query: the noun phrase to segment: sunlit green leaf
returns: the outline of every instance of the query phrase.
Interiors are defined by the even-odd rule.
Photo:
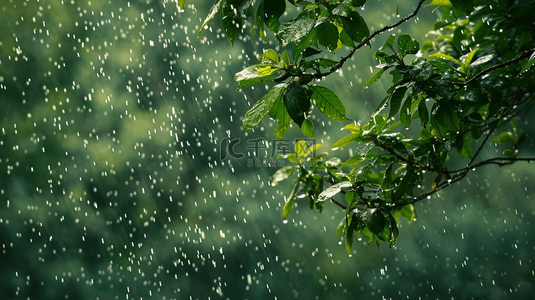
[[[186,1],[187,0],[177,0],[177,6],[180,10],[184,10],[184,5]]]
[[[301,130],[304,135],[310,138],[314,138],[314,124],[309,119],[305,119],[301,125]]]
[[[258,59],[262,62],[266,62],[275,64],[275,65],[279,63],[279,58],[277,52],[273,49],[266,49],[262,55],[259,55]]]
[[[310,34],[316,23],[316,18],[314,10],[307,10],[300,13],[296,18],[289,22],[283,23],[280,27],[277,35],[281,42],[282,46],[285,46],[293,42],[295,42],[306,36]],[[304,48],[306,48],[311,44],[307,44]],[[294,59],[296,58],[294,52]]]
[[[295,149],[295,153],[296,153],[299,158],[305,157],[305,153],[307,148],[307,145],[305,141],[304,140],[300,140],[298,141],[297,141],[294,147]]]
[[[347,136],[346,136],[334,143],[331,149],[342,147],[351,143],[352,142],[361,142],[366,140],[367,139],[363,138],[361,134],[356,134],[354,133]]]
[[[336,184],[329,187],[319,194],[317,202],[323,202],[326,200],[331,198],[337,194],[343,189],[341,188],[347,188],[352,187],[352,183],[348,181],[343,181],[341,182]]]
[[[235,74],[234,81],[239,83],[237,90],[245,88],[259,83],[263,83],[273,81],[269,75],[279,69],[275,66],[270,64],[263,64],[259,64],[250,66],[239,72]]]
[[[405,205],[400,209],[402,216],[406,219],[410,221],[415,221],[416,219],[416,215],[415,211],[414,206],[413,204],[409,204]]]
[[[312,91],[311,99],[315,102],[315,104],[325,116],[337,121],[343,121],[348,119],[345,116],[345,108],[341,101],[336,94],[329,89],[325,87],[319,86],[313,86],[310,88]]]
[[[285,166],[277,171],[273,176],[272,184],[275,185],[279,182],[284,180],[288,178],[292,173],[295,168],[294,166]]]

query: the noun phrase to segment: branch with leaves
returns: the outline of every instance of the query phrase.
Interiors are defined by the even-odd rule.
[[[292,191],[283,208],[283,217],[287,219],[299,199],[307,199],[309,207],[321,212],[326,200],[346,211],[337,229],[338,239],[345,239],[347,251],[351,253],[353,236],[367,236],[370,242],[395,244],[399,233],[397,223],[401,216],[411,221],[415,219],[414,203],[423,200],[466,177],[469,171],[487,165],[505,166],[520,161],[532,162],[535,158],[518,157],[527,133],[520,131],[517,125],[535,103],[535,75],[532,68],[535,63],[535,24],[526,21],[527,12],[535,10],[535,4],[497,0],[497,5],[486,1],[463,1],[433,1],[427,6],[441,6],[443,12],[430,33],[434,38],[421,44],[408,34],[390,35],[374,55],[380,70],[364,84],[365,88],[379,81],[388,71],[392,80],[385,97],[363,126],[353,122],[342,127],[350,133],[333,144],[331,148],[352,147],[354,155],[344,162],[339,158],[327,159],[329,152],[315,153],[322,145],[307,146],[304,141],[296,142],[294,153],[283,156],[291,162],[273,175],[273,185],[297,174]],[[256,31],[261,39],[266,39],[266,26],[278,40],[281,47],[293,45],[292,50],[279,53],[272,48],[257,56],[259,62],[237,73],[234,79],[238,90],[258,84],[274,83],[270,90],[244,115],[243,124],[245,131],[254,129],[267,115],[278,122],[274,132],[276,138],[281,140],[293,121],[307,137],[314,138],[314,124],[309,118],[315,106],[325,117],[338,121],[348,121],[345,106],[337,95],[326,87],[317,85],[317,81],[338,71],[362,46],[370,44],[371,39],[395,28],[418,14],[425,1],[420,0],[411,14],[370,34],[367,23],[359,11],[367,0],[295,0],[289,1],[297,10],[286,23],[279,20],[286,11],[286,0],[218,0],[211,9],[198,34],[220,13],[222,17],[222,27],[231,45],[250,21],[253,35]],[[502,156],[475,162],[483,150],[494,145],[508,145]],[[447,169],[454,152],[467,161],[466,166],[452,171]],[[324,52],[334,53],[342,49],[350,51],[338,61],[324,58]],[[407,127],[419,132],[418,136],[406,136],[401,133]],[[345,202],[335,199],[342,196]]]

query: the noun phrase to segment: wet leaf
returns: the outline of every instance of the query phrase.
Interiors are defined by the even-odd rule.
[[[354,41],[358,43],[366,37],[370,35],[369,29],[367,24],[357,11],[352,11],[350,17],[339,17],[342,21],[342,26],[346,32]]]
[[[280,27],[277,36],[280,40],[283,46],[293,43],[310,34],[316,23],[316,18],[314,10],[307,10],[302,12],[293,20],[289,22],[283,23]],[[307,44],[304,48],[306,48],[311,44]],[[296,58],[294,48],[294,59]]]
[[[304,135],[310,138],[314,138],[314,125],[310,120],[306,119],[305,119],[302,124],[301,126],[301,130]]]
[[[399,36],[398,41],[398,49],[400,56],[404,56],[408,54],[415,54],[418,52],[419,48],[419,43],[415,40],[410,37],[410,36],[411,35],[403,34]]]
[[[513,133],[509,132],[503,132],[498,135],[498,136],[493,138],[490,143],[493,144],[495,143],[500,144],[506,142],[514,142],[514,137]]]
[[[290,117],[284,104],[283,97],[278,97],[269,113],[270,116],[278,121],[277,125],[274,131],[274,134],[277,139],[282,140],[285,133],[286,132],[291,121],[291,117]]]
[[[324,115],[334,120],[339,121],[343,121],[348,120],[345,116],[345,108],[341,101],[336,94],[329,89],[325,87],[319,86],[313,86],[310,88],[312,91],[311,99],[315,102],[315,104]]]
[[[273,176],[272,184],[275,185],[279,182],[284,180],[288,178],[292,173],[295,168],[294,166],[286,166],[282,168],[276,171],[276,172]]]
[[[384,72],[390,68],[390,66],[385,66],[380,70],[373,76],[364,84],[363,89],[378,81]]]
[[[279,28],[280,24],[279,18],[283,15],[286,10],[286,4],[285,0],[270,0],[268,1],[264,1],[264,13],[265,23],[272,32],[277,33]]]
[[[324,22],[316,26],[316,36],[319,43],[331,51],[336,49],[339,37],[338,30],[334,24],[328,22]]]
[[[310,108],[310,99],[307,94],[307,90],[299,84],[295,82],[292,82],[283,94],[284,104],[286,108],[289,115],[294,122],[301,127],[301,125],[305,119],[305,114],[307,114]]]
[[[218,0],[211,8],[201,27],[198,32],[197,37],[199,37],[204,29],[216,15],[221,9],[222,6],[225,1],[223,0]]]
[[[331,198],[337,194],[343,189],[341,188],[347,188],[352,187],[352,183],[348,181],[343,181],[341,182],[336,184],[329,187],[319,194],[317,202],[323,202],[326,200]]]
[[[391,95],[390,100],[390,112],[388,117],[390,118],[394,116],[399,110],[404,97],[407,90],[407,87],[403,86],[396,89],[394,91]]]
[[[257,126],[260,121],[267,115],[272,108],[275,102],[279,99],[286,88],[285,84],[279,84],[274,87],[270,90],[258,101],[255,104],[245,115],[243,121],[243,125],[246,132]]]

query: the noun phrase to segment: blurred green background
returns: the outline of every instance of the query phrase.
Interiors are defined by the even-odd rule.
[[[232,48],[220,30],[219,19],[197,39],[197,32],[213,1],[187,1],[185,11],[179,14],[173,1],[0,0],[0,283],[0,299],[529,299],[535,292],[534,188],[533,165],[520,163],[504,168],[490,166],[470,174],[466,180],[417,205],[418,221],[411,223],[401,221],[400,238],[394,249],[359,243],[350,258],[334,233],[343,212],[328,204],[322,214],[309,210],[303,202],[284,224],[281,215],[284,196],[290,194],[290,182],[270,186],[270,177],[278,168],[255,165],[257,159],[276,160],[272,123],[264,120],[255,131],[244,135],[240,118],[265,91],[254,89],[236,92],[232,77],[266,48],[276,48],[276,42],[260,43],[245,34]],[[385,37],[380,37],[346,64],[342,72],[322,82],[340,94],[351,119],[365,121],[388,87],[388,78],[360,93],[363,84],[375,70],[372,54]],[[368,1],[362,14],[372,31],[395,22],[396,1]],[[428,6],[419,17],[400,28],[422,41],[438,15]],[[317,142],[329,146],[341,136],[341,125],[319,117],[315,118]],[[224,156],[221,146],[225,139],[240,139],[234,150],[245,155],[240,160]],[[413,11],[416,1],[401,1],[399,11],[401,17]],[[303,136],[295,126],[288,131],[289,142]],[[524,151],[533,153],[534,143],[530,134]],[[267,141],[258,150],[251,146],[254,139]],[[525,119],[522,129],[533,132],[531,123]],[[335,153],[341,157],[348,157],[346,148]],[[483,158],[498,154],[493,150],[483,153]]]

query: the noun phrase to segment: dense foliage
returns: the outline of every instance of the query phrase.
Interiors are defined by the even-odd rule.
[[[376,241],[378,246],[383,240],[393,246],[398,236],[397,220],[402,216],[411,221],[415,219],[414,203],[422,200],[464,178],[472,170],[491,163],[502,166],[519,161],[531,161],[535,158],[520,157],[520,148],[526,136],[517,126],[535,103],[535,74],[532,67],[535,62],[535,25],[529,12],[535,11],[535,1],[484,0],[464,1],[434,0],[426,6],[442,10],[441,18],[430,33],[431,40],[419,42],[407,34],[391,34],[374,55],[379,70],[364,84],[363,89],[372,85],[388,72],[393,77],[387,94],[364,125],[347,119],[345,106],[335,93],[319,83],[326,77],[341,70],[345,62],[364,46],[373,47],[374,38],[417,16],[425,1],[419,1],[412,13],[393,24],[371,33],[364,17],[358,12],[367,0],[311,0],[289,1],[292,7],[283,0],[218,0],[212,8],[199,33],[220,13],[225,34],[231,44],[248,27],[262,39],[266,38],[265,26],[273,33],[282,47],[292,46],[291,51],[285,50],[278,54],[276,49],[268,49],[258,56],[258,62],[237,73],[235,77],[239,89],[272,83],[273,87],[243,116],[244,131],[253,130],[267,115],[278,122],[273,135],[281,140],[293,121],[306,137],[314,138],[314,124],[310,119],[314,106],[327,117],[337,121],[352,121],[343,127],[350,133],[332,145],[331,149],[350,146],[354,156],[346,161],[336,158],[324,159],[329,153],[315,153],[322,145],[316,144],[309,148],[304,140],[295,144],[295,153],[284,156],[292,163],[276,172],[273,179],[273,184],[297,174],[293,189],[284,206],[283,217],[287,218],[299,199],[307,199],[309,206],[321,212],[326,201],[330,201],[344,209],[345,215],[337,228],[338,239],[344,237],[346,248],[350,254],[354,235]],[[483,160],[478,157],[484,147],[503,147],[503,155]],[[340,60],[330,59],[328,53],[346,52]],[[456,154],[465,160],[462,164],[449,162]],[[339,194],[344,194],[345,203],[332,198]],[[404,0],[397,5],[413,5]],[[178,1],[180,8],[186,1]]]

